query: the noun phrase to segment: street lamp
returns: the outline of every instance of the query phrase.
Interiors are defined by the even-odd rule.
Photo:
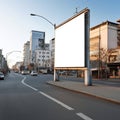
[[[49,23],[54,27],[54,34],[55,34],[55,30],[56,24],[54,24],[49,20],[45,17],[40,15],[30,13],[32,14],[29,15],[34,16],[40,17],[45,20]],[[44,61],[43,59],[43,63],[44,65]],[[45,45],[44,48],[45,50]],[[55,36],[56,35],[54,35],[54,36]],[[43,58],[44,60],[44,57]]]
[[[29,15],[34,16],[40,17],[48,22],[53,26],[54,26],[54,29],[56,25],[54,24],[46,18],[45,17],[40,15],[30,13],[32,14]]]
[[[10,51],[12,52],[8,52],[6,55],[6,61],[8,56],[8,55],[12,54],[14,52],[20,52],[21,54],[21,51]]]

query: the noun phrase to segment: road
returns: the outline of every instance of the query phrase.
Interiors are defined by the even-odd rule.
[[[59,88],[46,84],[46,81],[53,80],[53,75],[42,75],[34,76],[26,75],[22,75],[15,73],[11,72],[5,79],[0,81],[0,120],[120,120],[120,107],[119,105],[110,103],[96,98],[73,92]]]

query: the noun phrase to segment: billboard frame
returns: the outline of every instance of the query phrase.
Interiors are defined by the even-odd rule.
[[[84,49],[85,53],[85,61],[84,61],[85,63],[85,67],[54,67],[54,81],[59,81],[59,73],[58,75],[57,70],[84,70],[85,76],[85,85],[92,85],[92,81],[90,75],[90,62],[89,64],[90,58],[89,56],[90,52],[90,48],[89,50],[90,46],[89,40],[90,36],[89,38],[90,30],[89,32],[90,28],[90,10],[87,8],[86,8],[81,11],[77,13],[73,16],[59,25],[54,28],[56,29],[60,27],[73,19],[84,13],[85,21],[84,20],[85,24],[84,22],[85,26],[84,24],[85,28],[85,45],[84,47],[85,51]]]

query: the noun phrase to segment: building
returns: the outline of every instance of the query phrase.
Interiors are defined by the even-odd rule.
[[[27,41],[24,45],[24,52],[23,50],[24,56],[24,67],[30,70],[30,71],[34,69],[35,70],[39,71],[42,68],[50,68],[51,54],[50,48],[50,44],[49,43],[45,43],[45,32],[37,31],[32,30],[30,36],[31,34],[30,39],[30,41]]]
[[[30,62],[33,63],[35,62],[35,50],[38,49],[44,49],[45,37],[45,32],[37,31],[33,30],[31,31],[30,40],[30,48],[31,56],[30,60],[31,58]]]
[[[30,63],[30,41],[28,41],[24,44],[23,57],[23,62],[24,66],[28,66]]]
[[[118,47],[117,40],[118,40],[117,37],[117,26],[118,24],[107,21],[105,22],[104,22],[96,26],[91,28],[90,31],[90,50],[91,54],[97,51],[99,51],[99,48],[103,48],[107,49],[116,48]]]
[[[105,21],[107,22],[104,22],[98,25],[91,28],[90,31],[90,57],[91,65],[92,69],[100,71],[101,69],[105,69],[108,68],[107,65],[107,63],[109,63],[117,61],[117,55],[118,57],[120,53],[119,50],[120,46],[118,38],[118,25],[119,24],[115,23],[109,21]]]
[[[51,53],[49,49],[36,49],[35,52],[35,64],[38,69],[46,68],[50,68],[50,65]]]

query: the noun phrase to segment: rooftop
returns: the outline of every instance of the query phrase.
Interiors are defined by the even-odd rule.
[[[91,30],[99,27],[106,24],[114,26],[119,25],[117,23],[111,22],[107,20],[107,21],[101,23],[95,26],[90,28]]]

